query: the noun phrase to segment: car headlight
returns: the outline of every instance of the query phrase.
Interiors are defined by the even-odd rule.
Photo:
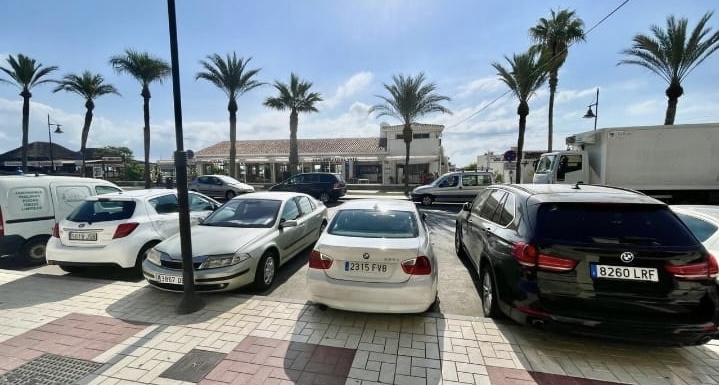
[[[224,267],[234,265],[242,262],[250,258],[249,254],[244,253],[242,254],[229,254],[211,255],[200,265],[198,269],[207,269]]]
[[[150,262],[156,265],[160,266],[161,264],[161,256],[163,253],[154,248],[149,249],[146,254],[146,259]]]

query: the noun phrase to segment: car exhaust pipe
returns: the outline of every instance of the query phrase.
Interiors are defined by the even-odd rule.
[[[538,328],[542,328],[545,326],[545,322],[544,320],[535,318],[536,319],[531,319],[530,324],[535,327]]]

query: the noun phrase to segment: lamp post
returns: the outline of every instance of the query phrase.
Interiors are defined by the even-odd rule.
[[[587,113],[582,117],[587,118],[594,118],[594,130],[596,130],[597,126],[598,109],[599,97],[599,88],[597,88],[596,95],[596,99],[595,103],[589,105],[588,108]],[[596,110],[596,113],[592,111],[592,106],[594,106]]]
[[[54,132],[56,134],[62,134],[63,132],[61,129],[61,124],[51,123],[50,117],[49,113],[47,118],[48,124],[47,122],[48,126],[49,148],[49,154],[51,165],[51,169],[53,173],[55,170],[53,154],[53,147],[51,135],[52,135],[51,128],[51,127],[55,126],[56,128]]]

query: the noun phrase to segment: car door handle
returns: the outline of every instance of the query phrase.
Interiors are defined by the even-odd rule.
[[[491,233],[491,228],[485,228],[482,230],[486,233]]]

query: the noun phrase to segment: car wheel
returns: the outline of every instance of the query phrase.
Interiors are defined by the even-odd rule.
[[[142,264],[147,256],[147,252],[153,247],[159,243],[158,241],[151,241],[146,244],[142,247],[138,253],[135,264],[133,268],[135,273],[142,278],[143,273],[142,270]]]
[[[257,266],[254,285],[256,289],[265,290],[271,287],[276,275],[276,263],[275,252],[268,250],[262,256]]]
[[[454,242],[455,252],[457,256],[461,258],[465,258],[467,255],[465,251],[464,247],[462,243],[461,228],[458,224],[455,229]]]
[[[46,247],[49,237],[45,236],[39,236],[30,239],[25,243],[20,252],[20,256],[24,262],[30,265],[38,265],[46,263]]]
[[[421,199],[421,204],[427,206],[432,205],[434,198],[430,195],[423,195]]]
[[[322,192],[319,197],[319,200],[324,203],[326,203],[330,202],[331,198],[329,193],[327,192]]]
[[[234,191],[230,190],[225,193],[225,197],[228,201],[236,196],[236,193]]]
[[[490,265],[484,265],[481,271],[481,282],[480,282],[482,301],[482,307],[484,316],[490,318],[498,318],[500,314],[497,302],[496,286]]]
[[[86,271],[88,269],[84,266],[74,266],[62,265],[58,265],[59,268],[64,271],[68,273],[81,273]]]
[[[323,220],[319,228],[318,236],[318,240],[319,238],[325,229],[327,225],[327,222]]]

